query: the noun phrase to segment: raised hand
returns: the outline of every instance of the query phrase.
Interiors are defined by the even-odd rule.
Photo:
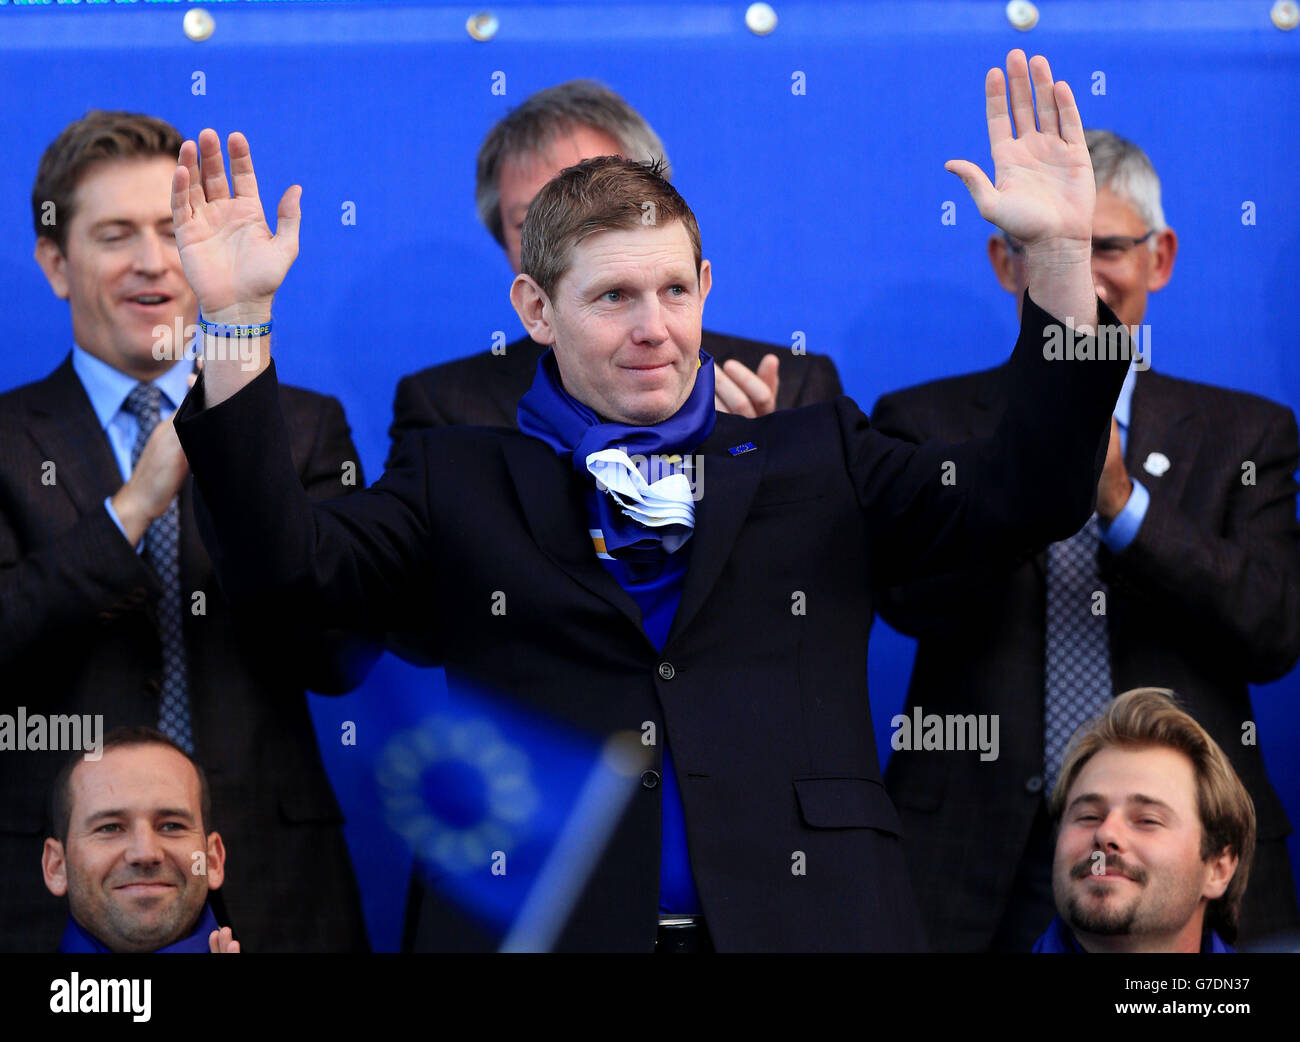
[[[1027,62],[1024,51],[1016,49],[1008,53],[1006,82],[1000,69],[989,69],[985,83],[987,124],[995,173],[993,184],[976,164],[963,160],[949,160],[944,168],[962,178],[982,216],[1028,246],[1050,243],[1090,243],[1095,202],[1094,178],[1080,115],[1069,86],[1063,81],[1054,82],[1047,59],[1038,55]],[[1006,99],[1009,82],[1010,110]]]
[[[278,203],[276,235],[272,235],[264,218],[248,142],[240,132],[232,133],[228,139],[234,194],[227,184],[219,137],[213,129],[203,129],[197,143],[187,139],[182,145],[172,184],[171,202],[176,239],[186,278],[197,295],[203,316],[225,322],[257,322],[269,318],[272,299],[298,253],[301,186],[291,186]]]

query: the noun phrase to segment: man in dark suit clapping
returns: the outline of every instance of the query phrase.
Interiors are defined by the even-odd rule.
[[[145,115],[94,111],[67,127],[44,153],[33,192],[37,258],[55,294],[70,303],[73,339],[71,351],[49,377],[0,395],[0,664],[4,715],[32,719],[68,714],[101,717],[104,730],[121,725],[154,725],[208,767],[213,806],[237,855],[229,864],[224,892],[232,925],[249,951],[355,950],[367,948],[359,897],[343,836],[341,814],[321,762],[303,688],[339,694],[357,684],[376,652],[366,644],[301,627],[289,619],[232,618],[194,523],[191,478],[170,418],[194,379],[185,348],[197,317],[197,302],[180,265],[169,205],[170,179],[182,138],[171,125]],[[45,796],[63,757],[46,742],[25,742],[0,754],[0,937],[6,950],[53,950],[63,927],[63,911],[33,872],[41,853]],[[338,400],[288,387],[283,399],[296,481],[315,499],[341,495],[360,486],[359,462]]]
[[[899,750],[887,766],[887,781],[905,822],[909,860],[931,944],[937,951],[1028,950],[1055,914],[1051,884],[1052,840],[1047,801],[1069,735],[1085,721],[1103,713],[1115,692],[1148,685],[1178,690],[1188,711],[1226,752],[1258,809],[1258,845],[1241,916],[1242,940],[1297,927],[1295,893],[1285,843],[1291,825],[1267,776],[1255,736],[1248,685],[1285,676],[1300,656],[1300,554],[1296,516],[1297,427],[1291,410],[1260,397],[1171,377],[1150,368],[1153,354],[1170,363],[1181,348],[1162,340],[1154,349],[1145,317],[1148,296],[1169,283],[1179,241],[1165,221],[1156,171],[1140,147],[1109,132],[1089,129],[1086,135],[1098,190],[1092,237],[1092,267],[1097,293],[1132,331],[1140,350],[1117,401],[1094,517],[1082,531],[1011,568],[1003,564],[891,590],[878,607],[889,623],[920,640],[905,711],[998,715],[1004,753],[993,763],[953,751]],[[878,430],[912,441],[966,439],[991,433],[1007,396],[1004,366],[885,394],[870,413]],[[1019,297],[1028,282],[1024,246],[1012,236],[993,235],[989,255],[1002,286]]]

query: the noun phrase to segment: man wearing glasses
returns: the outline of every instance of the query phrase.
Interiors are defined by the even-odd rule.
[[[1134,333],[1134,359],[1114,411],[1109,451],[1099,484],[1096,514],[1080,532],[1010,569],[991,567],[896,588],[877,603],[888,622],[919,641],[906,712],[998,715],[1002,754],[991,762],[969,752],[901,750],[892,754],[885,779],[903,818],[912,879],[934,951],[1028,950],[1052,918],[1052,832],[1046,806],[1068,739],[1083,722],[1102,713],[1116,692],[1152,684],[1179,690],[1187,709],[1225,750],[1258,808],[1258,856],[1242,911],[1241,939],[1246,942],[1299,924],[1286,844],[1290,824],[1264,769],[1247,685],[1282,678],[1300,657],[1300,565],[1296,518],[1297,426],[1291,410],[1259,397],[1166,376],[1151,369],[1150,328],[1143,325],[1148,296],[1169,282],[1179,240],[1163,219],[1158,176],[1141,148],[1105,130],[1085,132],[1098,188],[1093,230],[1093,273],[1097,294]],[[989,433],[1002,410],[1004,366],[886,394],[870,413],[877,430],[910,440],[962,441]],[[1020,299],[1026,280],[1023,246],[997,234],[989,240],[989,256],[1000,283]]]

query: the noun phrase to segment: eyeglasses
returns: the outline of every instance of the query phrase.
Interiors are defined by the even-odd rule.
[[[1114,261],[1124,257],[1138,245],[1147,241],[1154,234],[1154,230],[1150,230],[1141,237],[1121,236],[1110,236],[1091,240],[1093,257],[1095,260]],[[1004,234],[1003,238],[1012,253],[1021,254],[1025,248],[1023,244]]]

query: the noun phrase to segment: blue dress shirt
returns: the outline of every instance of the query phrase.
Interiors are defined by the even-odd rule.
[[[1118,553],[1128,546],[1136,536],[1148,509],[1150,501],[1150,494],[1141,483],[1130,474],[1133,490],[1127,503],[1117,516],[1109,522],[1099,519],[1099,529],[1102,543],[1114,553]],[[1126,452],[1131,413],[1131,402],[1135,381],[1136,370],[1130,365],[1116,404],[1114,415],[1118,423],[1121,448]]]

